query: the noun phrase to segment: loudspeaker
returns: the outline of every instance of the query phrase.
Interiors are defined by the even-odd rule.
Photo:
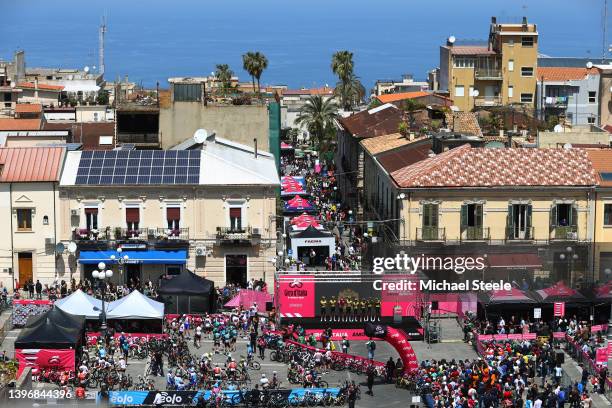
[[[565,356],[564,352],[560,350],[556,350],[555,353],[555,360],[557,364],[564,364],[564,356]]]
[[[267,302],[266,303],[266,309],[264,309],[268,312],[272,311],[274,304],[273,306],[273,301],[269,301]]]
[[[439,308],[439,302],[437,301],[432,301],[431,304],[431,310],[438,310]]]

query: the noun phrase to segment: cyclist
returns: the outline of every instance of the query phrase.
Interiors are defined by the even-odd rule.
[[[259,383],[263,390],[267,390],[270,387],[270,383],[267,377],[266,378],[266,374],[262,374],[260,379]]]
[[[272,380],[271,378],[270,384],[270,388],[275,389],[279,387],[280,386],[280,382],[277,375],[277,371],[273,371]]]

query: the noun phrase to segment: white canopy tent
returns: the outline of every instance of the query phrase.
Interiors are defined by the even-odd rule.
[[[79,316],[83,316],[88,319],[97,319],[102,311],[102,301],[91,296],[79,289],[67,297],[56,301],[54,304],[60,309],[68,313]]]
[[[164,304],[151,299],[136,290],[128,295],[109,304],[106,313],[107,319],[163,319],[164,315]]]

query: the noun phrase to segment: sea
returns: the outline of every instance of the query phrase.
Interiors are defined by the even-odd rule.
[[[227,63],[244,82],[250,79],[242,67],[241,55],[247,51],[260,51],[268,57],[269,65],[262,77],[262,84],[282,84],[294,88],[334,85],[336,81],[330,67],[331,56],[335,51],[346,49],[354,52],[355,72],[369,90],[378,79],[399,79],[402,74],[411,74],[417,79],[426,79],[426,72],[439,65],[439,48],[451,34],[459,40],[486,40],[491,16],[497,16],[498,22],[520,22],[523,16],[537,25],[540,36],[539,51],[545,55],[586,57],[600,63],[604,42],[606,52],[612,41],[612,6],[608,5],[608,36],[603,42],[604,0],[267,0],[26,0],[0,0],[0,59],[10,59],[17,49],[25,50],[27,67],[98,68],[98,32],[103,15],[108,25],[105,40],[105,79],[126,78],[147,87],[166,86],[168,77],[209,75],[217,64]]]

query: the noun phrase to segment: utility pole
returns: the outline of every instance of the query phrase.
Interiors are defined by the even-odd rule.
[[[101,24],[99,28],[99,49],[98,53],[99,55],[98,72],[100,75],[104,75],[105,69],[104,50],[105,46],[104,42],[105,38],[105,34],[107,30],[106,23],[106,18],[104,15],[102,18]]]
[[[604,0],[603,21],[603,25],[602,52],[602,64],[604,64],[606,59],[607,37],[607,5],[608,1]]]

